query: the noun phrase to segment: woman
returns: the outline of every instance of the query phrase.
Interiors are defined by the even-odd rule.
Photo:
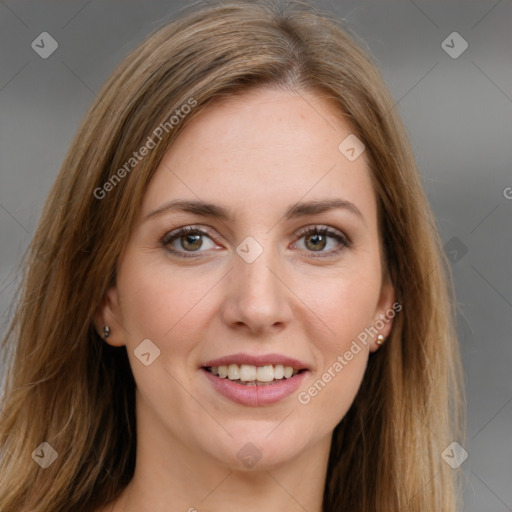
[[[10,358],[1,419],[0,509],[5,512],[188,510],[456,511],[457,505],[456,475],[440,455],[460,434],[461,389],[458,351],[440,244],[407,139],[383,81],[371,61],[335,21],[303,5],[289,4],[283,12],[278,6],[236,2],[199,9],[158,30],[125,59],[105,85],[78,132],[46,204],[27,259],[21,300],[3,347]]]

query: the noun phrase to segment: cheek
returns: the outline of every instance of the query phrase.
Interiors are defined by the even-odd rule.
[[[319,347],[325,353],[339,353],[346,350],[353,340],[365,329],[371,326],[374,320],[380,292],[380,275],[377,267],[366,266],[366,271],[354,269],[343,273],[335,277],[322,281],[322,286],[310,287],[308,293],[308,303],[326,327],[328,334],[323,341],[323,347]],[[316,289],[316,293],[312,293],[311,289]]]
[[[178,332],[184,323],[191,327],[188,321],[192,315],[195,321],[200,320],[202,308],[206,302],[205,298],[214,287],[216,282],[215,276],[204,275],[200,278],[187,269],[178,269],[170,270],[169,265],[152,262],[148,264],[141,264],[136,261],[126,260],[119,272],[118,286],[120,295],[123,299],[121,305],[121,310],[124,326],[129,335],[128,345],[138,339],[151,338],[158,346],[158,339],[162,342],[173,338],[172,333]]]
[[[323,283],[313,296],[310,291],[311,309],[320,312],[318,316],[324,325],[328,327],[323,337],[312,331],[308,335],[314,344],[318,366],[315,373],[315,378],[302,388],[298,401],[305,406],[314,408],[321,414],[326,425],[335,425],[348,411],[359,389],[367,364],[369,353],[369,339],[365,331],[373,324],[380,291],[380,276],[378,264],[366,265],[361,261],[360,270],[353,268]]]

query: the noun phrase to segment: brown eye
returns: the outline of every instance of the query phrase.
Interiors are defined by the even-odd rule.
[[[303,230],[297,234],[298,240],[294,245],[307,253],[317,253],[316,257],[326,257],[335,255],[344,249],[352,246],[349,240],[342,232],[326,226],[313,226]]]
[[[197,234],[195,235],[182,235],[179,240],[182,248],[188,251],[196,251],[201,248],[203,243],[202,239],[202,235]]]
[[[177,255],[184,256],[190,255],[195,252],[199,255],[209,249],[213,249],[216,245],[213,241],[208,233],[202,229],[189,226],[172,231],[165,235],[161,241],[162,244],[168,251]]]
[[[313,233],[305,236],[305,244],[307,248],[313,251],[320,251],[325,248],[327,243],[326,236],[322,234],[317,233]]]

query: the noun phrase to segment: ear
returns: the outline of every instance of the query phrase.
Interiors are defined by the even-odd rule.
[[[385,341],[390,333],[393,323],[393,319],[397,312],[402,309],[401,305],[396,302],[394,287],[387,273],[383,278],[380,294],[376,310],[373,324],[374,328],[377,332],[372,341],[370,349],[373,352],[377,350],[380,346],[377,342],[377,336],[382,335]]]
[[[124,330],[120,312],[117,288],[114,286],[108,289],[102,301],[95,314],[94,323],[96,330],[102,339],[103,338],[110,346],[120,347],[125,345],[124,340]],[[107,339],[104,334],[104,327],[106,326],[110,327],[110,334]]]

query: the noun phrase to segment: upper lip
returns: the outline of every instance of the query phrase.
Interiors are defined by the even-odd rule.
[[[202,364],[202,367],[220,366],[233,364],[242,365],[242,364],[249,365],[258,366],[275,365],[280,364],[284,366],[290,366],[295,369],[300,370],[307,370],[308,366],[299,360],[279,354],[252,355],[241,353],[226,356],[213,360],[209,360]]]

